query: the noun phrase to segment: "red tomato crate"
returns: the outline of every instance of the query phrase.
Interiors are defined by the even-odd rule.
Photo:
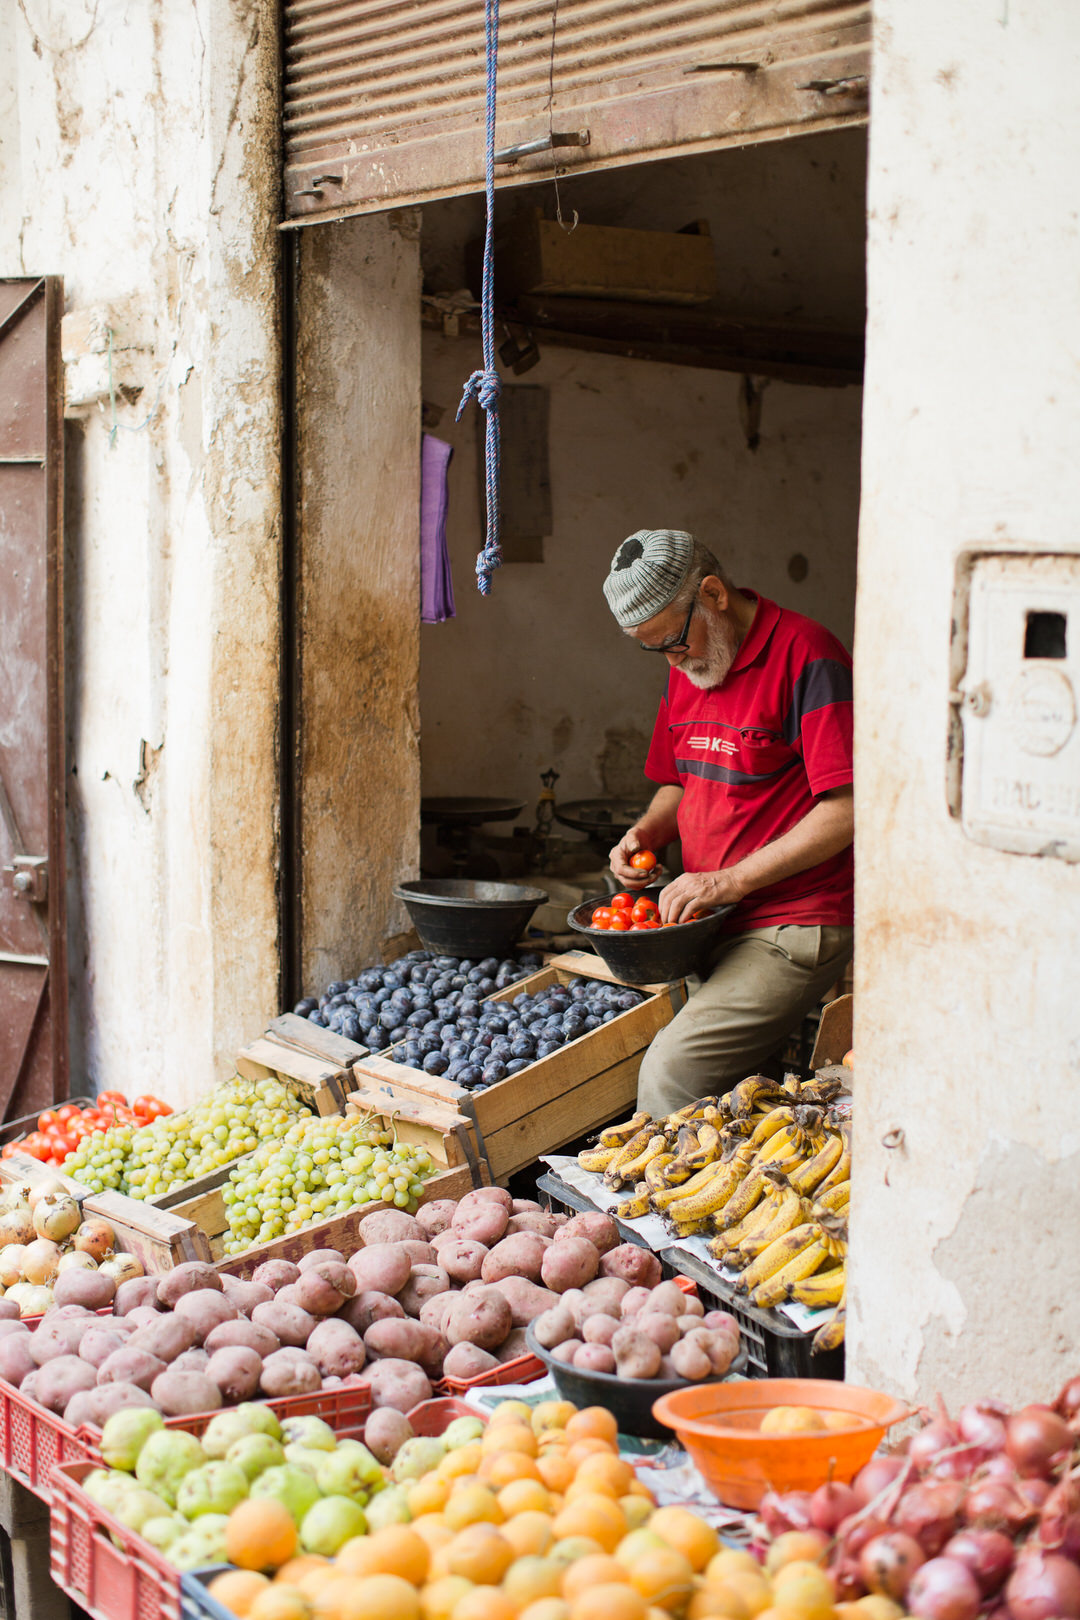
[[[84,1461],[56,1467],[51,1476],[50,1570],[54,1583],[94,1620],[180,1620],[180,1573],[144,1540],[95,1503],[83,1492],[82,1481],[96,1465]]]

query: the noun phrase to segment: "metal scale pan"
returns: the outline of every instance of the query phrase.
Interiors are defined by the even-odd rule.
[[[561,824],[581,832],[598,841],[610,838],[613,843],[623,836],[638,820],[647,808],[649,800],[624,798],[598,798],[555,805],[554,816]]]

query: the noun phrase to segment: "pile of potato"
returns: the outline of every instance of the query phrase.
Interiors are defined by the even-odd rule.
[[[601,1291],[591,1284],[578,1297],[566,1295],[532,1324],[537,1343],[550,1352],[553,1358],[586,1372],[616,1374],[621,1379],[658,1379],[697,1382],[725,1375],[740,1351],[740,1331],[736,1319],[726,1312],[704,1313],[700,1300],[686,1295],[673,1281],[651,1288],[635,1287],[601,1297]]]

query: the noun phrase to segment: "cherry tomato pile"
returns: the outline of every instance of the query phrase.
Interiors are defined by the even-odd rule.
[[[17,1153],[25,1153],[44,1163],[60,1166],[70,1153],[75,1152],[82,1139],[96,1131],[106,1131],[118,1124],[142,1126],[173,1112],[169,1105],[149,1094],[136,1097],[130,1107],[123,1093],[107,1091],[99,1094],[94,1104],[89,1106],[67,1103],[42,1113],[38,1119],[38,1129],[20,1140],[7,1143],[0,1151],[0,1157],[8,1158]]]
[[[590,928],[605,931],[650,931],[661,927],[658,908],[655,900],[643,895],[636,897],[622,891],[611,898],[610,904],[595,907],[590,917]]]

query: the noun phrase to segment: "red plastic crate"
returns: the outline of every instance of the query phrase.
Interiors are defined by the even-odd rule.
[[[452,1396],[462,1395],[474,1389],[529,1383],[544,1377],[546,1372],[544,1364],[534,1355],[527,1353],[486,1372],[469,1379],[446,1376],[439,1380],[437,1388]]]
[[[416,1435],[434,1438],[443,1434],[451,1422],[460,1417],[479,1417],[484,1421],[483,1415],[465,1402],[453,1396],[432,1399],[421,1403],[407,1413],[408,1420]]]
[[[86,1461],[56,1467],[51,1475],[50,1570],[54,1583],[95,1620],[180,1620],[180,1572],[166,1562],[155,1549],[86,1496],[81,1483],[95,1465]]]

